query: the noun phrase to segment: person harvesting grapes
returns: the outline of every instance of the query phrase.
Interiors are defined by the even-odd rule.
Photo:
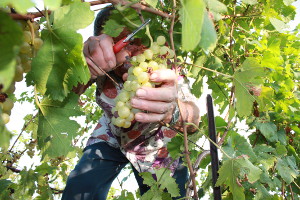
[[[140,190],[141,195],[147,192],[150,188],[143,183],[143,179],[139,176],[139,172],[150,172],[154,175],[154,170],[161,168],[167,168],[171,170],[171,174],[175,179],[180,191],[180,195],[174,199],[185,197],[185,186],[188,176],[187,168],[182,165],[181,159],[175,160],[168,155],[167,144],[177,133],[167,126],[180,130],[183,122],[199,124],[199,110],[184,78],[177,75],[175,71],[167,68],[167,58],[174,58],[174,52],[164,45],[166,41],[164,37],[158,37],[155,43],[148,49],[142,45],[140,40],[136,39],[129,45],[118,53],[114,53],[113,48],[114,44],[128,33],[127,29],[123,30],[119,37],[114,38],[101,33],[101,27],[108,16],[110,8],[104,8],[98,15],[95,21],[95,36],[90,37],[85,43],[83,52],[90,70],[91,78],[97,82],[96,100],[104,113],[88,141],[83,155],[74,170],[70,173],[62,199],[66,200],[77,199],[90,199],[105,200],[112,182],[123,168],[130,162]],[[78,87],[76,93],[82,93],[86,87]]]

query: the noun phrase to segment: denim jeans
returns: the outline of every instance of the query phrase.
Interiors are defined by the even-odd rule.
[[[85,148],[83,156],[70,174],[67,181],[66,186],[63,193],[62,200],[106,200],[108,193],[112,183],[117,176],[120,172],[129,162],[127,159],[119,149],[114,148],[103,142],[101,142],[89,146]],[[174,198],[175,199],[181,198],[185,196],[185,184],[188,178],[188,173],[187,168],[180,163],[173,176],[178,184],[180,191],[180,197]],[[136,179],[138,184],[141,195],[148,191],[149,187],[143,183],[143,179],[138,175],[138,171],[132,167]]]

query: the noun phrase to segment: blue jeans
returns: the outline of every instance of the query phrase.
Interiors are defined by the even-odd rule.
[[[62,200],[106,200],[108,193],[112,183],[117,176],[120,172],[129,162],[119,149],[114,148],[103,142],[101,142],[89,146],[85,148],[83,156],[70,174],[67,181],[66,186],[63,193]],[[184,197],[186,192],[185,188],[185,184],[188,179],[188,173],[187,168],[180,163],[173,177],[174,177],[179,187],[180,191],[180,197],[174,198],[176,199]],[[149,187],[143,183],[143,179],[138,175],[138,171],[132,167],[136,179],[138,184],[141,195],[148,191]]]

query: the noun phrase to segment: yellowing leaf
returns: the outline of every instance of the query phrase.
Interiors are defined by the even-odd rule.
[[[44,3],[46,7],[47,5],[48,9],[53,10],[58,8],[61,4],[62,0],[44,0]]]
[[[34,6],[35,4],[30,0],[1,0],[0,3],[0,7],[4,7],[8,5],[12,6],[18,13],[25,14],[29,8],[35,7]]]
[[[182,8],[181,12],[182,30],[182,47],[184,51],[191,51],[196,48],[200,41],[201,37],[201,32],[203,23],[204,15],[205,3],[201,0],[181,0]]]

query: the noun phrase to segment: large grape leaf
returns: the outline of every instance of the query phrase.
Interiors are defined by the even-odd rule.
[[[277,168],[279,174],[286,183],[289,184],[298,176],[299,176],[298,168],[296,164],[295,159],[293,156],[287,156],[289,157],[285,157],[280,159],[279,158],[276,166],[276,170]]]
[[[216,45],[217,41],[217,34],[212,21],[209,17],[207,11],[205,11],[204,17],[203,26],[201,34],[200,47],[204,49],[206,51],[213,51]]]
[[[88,3],[81,3],[77,2],[67,6],[61,7],[54,12],[53,19],[48,24],[48,29],[42,30],[42,38],[45,42],[32,63],[32,70],[28,73],[26,82],[29,84],[36,85],[38,91],[43,94],[48,95],[53,99],[62,101],[68,94],[73,87],[79,83],[87,83],[90,77],[89,71],[85,63],[82,51],[83,45],[82,36],[76,32],[77,30],[85,27],[91,23],[94,17],[93,12],[91,11]]]
[[[160,188],[163,190],[167,189],[167,190],[171,195],[172,197],[176,197],[180,195],[179,193],[179,189],[177,184],[176,183],[174,178],[170,176],[171,170],[162,168],[156,171],[156,173],[157,178],[159,185],[160,183]]]
[[[201,0],[181,0],[182,8],[180,14],[181,12],[182,33],[182,49],[185,51],[190,51],[196,48],[200,41],[203,22],[204,17],[205,3]]]
[[[250,84],[254,85],[257,84],[261,83],[263,79],[262,78],[265,74],[264,70],[256,60],[257,59],[251,58],[247,58],[242,65],[241,71],[236,71],[234,74],[233,79],[234,77],[233,83],[235,87],[235,93],[237,101],[236,104],[236,109],[239,116],[247,116],[251,114],[253,103],[256,99],[253,95],[250,94],[248,86]]]
[[[228,186],[230,191],[233,195],[233,200],[245,200],[245,198],[244,189],[242,185],[238,183],[239,177],[247,175],[249,182],[253,183],[259,179],[261,172],[261,170],[250,162],[246,156],[240,156],[240,157],[224,161],[220,169],[219,170],[219,177],[217,181],[216,186],[220,186],[224,184]]]
[[[277,142],[278,140],[277,131],[277,127],[274,123],[270,122],[264,122],[262,123],[257,121],[256,123],[255,121],[255,125],[265,137],[268,141],[273,142]]]
[[[34,6],[35,4],[30,0],[1,0],[0,3],[0,7],[4,7],[8,5],[12,6],[18,13],[25,14],[29,8],[35,7]]]
[[[44,0],[44,2],[45,6],[46,6],[51,10],[57,9],[61,4],[62,0]]]
[[[78,123],[74,120],[70,120],[71,117],[79,116],[83,114],[78,108],[78,96],[72,93],[62,102],[54,101],[47,98],[43,99],[39,104],[39,108],[38,135],[38,145],[41,150],[43,155],[47,155],[51,157],[55,157],[65,155],[70,151],[74,149],[71,145],[72,139],[77,135],[77,131],[80,127]]]
[[[5,13],[0,11],[0,46],[1,50],[0,59],[0,83],[4,89],[2,90],[6,90],[10,85],[14,77],[15,72],[16,58],[16,57],[18,53],[19,47],[22,43],[22,39],[23,35],[20,26],[14,21]]]

